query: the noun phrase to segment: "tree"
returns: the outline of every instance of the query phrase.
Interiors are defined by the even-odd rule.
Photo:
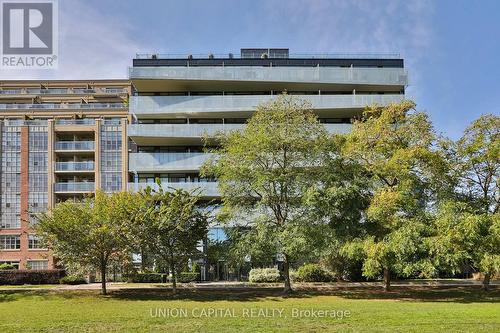
[[[442,149],[448,163],[448,172],[449,186],[445,194],[441,196],[441,203],[437,219],[437,234],[432,241],[434,253],[439,263],[449,270],[454,271],[465,263],[471,263],[473,267],[484,274],[483,289],[488,289],[491,276],[496,272],[500,271],[500,223],[499,219],[500,201],[500,186],[499,182],[500,166],[500,117],[493,115],[483,115],[467,127],[462,137],[456,141],[446,140],[442,141]]]
[[[53,251],[55,256],[61,260],[63,264],[94,268],[100,272],[102,281],[101,286],[102,294],[106,294],[106,274],[108,266],[112,260],[120,261],[130,255],[128,247],[127,232],[130,219],[130,212],[132,211],[133,195],[127,192],[119,192],[108,194],[98,190],[93,197],[89,197],[80,202],[69,201],[58,203],[51,211],[37,215],[38,221],[35,227],[37,232],[49,249]]]
[[[366,108],[362,119],[354,122],[352,131],[347,137],[343,150],[345,158],[362,167],[357,169],[358,177],[363,178],[371,198],[363,222],[364,234],[346,245],[345,250],[352,256],[362,256],[364,260],[363,265],[363,274],[368,277],[376,277],[383,274],[384,289],[389,291],[392,273],[408,276],[416,273],[427,274],[432,270],[427,259],[428,247],[424,239],[431,231],[431,221],[427,211],[427,205],[432,195],[431,191],[432,171],[440,163],[439,154],[431,149],[435,139],[431,123],[424,113],[414,112],[415,104],[409,100],[382,108],[375,106]]]
[[[142,207],[136,215],[136,223],[140,223],[142,231],[140,241],[155,258],[158,262],[166,265],[170,269],[172,276],[173,290],[175,294],[177,283],[177,272],[186,265],[189,258],[200,254],[197,248],[200,242],[206,237],[208,230],[208,220],[206,214],[198,207],[199,197],[193,193],[180,189],[169,191],[163,189],[159,182],[159,188],[156,192],[147,187],[142,193]]]
[[[251,226],[248,236],[274,250],[283,259],[284,293],[291,292],[289,272],[290,263],[306,250],[311,243],[307,233],[317,222],[307,219],[306,192],[318,180],[328,138],[325,128],[320,124],[307,103],[283,94],[269,103],[257,107],[256,111],[249,120],[244,130],[221,133],[216,138],[220,144],[220,149],[215,150],[216,156],[202,168],[203,175],[215,176],[218,180],[223,203],[222,215],[226,220],[232,219],[243,225]]]

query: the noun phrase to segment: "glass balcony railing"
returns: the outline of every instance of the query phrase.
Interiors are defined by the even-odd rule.
[[[55,143],[55,150],[59,150],[78,151],[93,151],[95,146],[94,141],[59,141]]]
[[[0,89],[0,95],[22,94],[33,95],[55,95],[88,94],[118,94],[127,93],[127,89],[123,88],[65,88],[49,88],[45,89],[33,88],[24,88],[22,89]]]
[[[94,125],[95,123],[95,119],[91,118],[87,118],[83,119],[57,119],[55,122],[56,125]]]
[[[200,196],[211,197],[216,197],[220,196],[218,189],[218,182],[170,182],[168,183],[162,183],[162,187],[166,190],[171,189],[183,189],[187,191],[199,191]],[[128,190],[136,192],[149,187],[155,190],[159,189],[157,183],[128,183]]]
[[[57,104],[53,103],[37,104],[0,104],[0,110],[11,109],[73,109],[110,109],[125,108],[127,107],[125,103],[63,103]]]
[[[225,81],[248,82],[277,82],[323,84],[362,84],[385,85],[394,85],[403,86],[407,84],[407,74],[404,68],[355,68],[349,67],[345,68],[329,67],[254,67],[236,66],[214,67],[210,66],[204,67],[175,67],[131,67],[129,74],[130,79],[153,79],[186,80]]]
[[[156,153],[141,152],[137,153],[129,153],[129,169],[133,171],[147,172],[162,171],[192,171],[199,170],[201,166],[212,154],[200,152],[194,153],[177,153],[173,152],[163,153]]]
[[[267,95],[251,95],[243,96],[228,95],[224,96],[131,96],[130,101],[130,112],[134,114],[144,116],[149,115],[154,116],[163,114],[176,115],[199,113],[234,112],[250,112],[254,111],[258,105],[272,101],[277,96]],[[298,100],[304,100],[310,103],[312,109],[317,110],[350,109],[362,109],[369,105],[377,104],[383,106],[391,103],[400,102],[405,96],[401,94],[386,94],[382,95],[368,94],[359,94],[355,95],[299,95],[293,96]]]
[[[128,128],[129,137],[133,138],[201,138],[207,136],[213,136],[220,132],[239,130],[243,130],[246,125],[242,124],[130,124]],[[353,126],[350,124],[323,124],[329,133],[346,133],[350,131]]]
[[[58,171],[93,171],[94,169],[94,161],[90,161],[76,162],[71,161],[69,162],[56,162],[55,165],[55,170]]]
[[[93,192],[95,188],[95,183],[93,182],[60,182],[54,184],[54,191],[57,192]]]

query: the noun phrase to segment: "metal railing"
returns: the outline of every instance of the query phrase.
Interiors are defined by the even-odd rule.
[[[94,145],[95,147],[94,141],[59,141],[55,143],[55,150],[66,150],[70,151],[75,150],[86,150],[84,151],[90,150],[94,150]]]
[[[54,184],[54,191],[57,192],[90,192],[94,191],[95,187],[95,183],[93,182],[68,182],[66,183],[60,182]]]
[[[52,95],[81,94],[93,94],[97,93],[102,94],[116,94],[127,93],[127,88],[89,88],[91,89],[83,88],[49,88],[45,89],[33,88],[23,88],[21,89],[0,89],[0,95],[19,94],[25,94],[48,95],[54,94]]]
[[[57,104],[53,103],[48,103],[44,104],[0,104],[0,109],[4,110],[9,109],[108,109],[125,108],[127,107],[125,103],[61,103]]]
[[[58,171],[93,171],[94,169],[94,161],[87,161],[75,162],[72,161],[68,162],[56,162],[55,165],[55,170]]]
[[[55,123],[57,124],[55,125],[94,125],[95,123],[95,119],[91,118],[86,118],[84,119],[56,119]]]
[[[400,53],[291,53],[286,57],[272,58],[275,59],[353,59],[400,59]],[[195,54],[183,53],[137,53],[135,59],[209,59],[213,58],[222,59],[256,59],[251,57],[243,57],[238,53],[233,53],[230,52],[226,53],[199,53]]]

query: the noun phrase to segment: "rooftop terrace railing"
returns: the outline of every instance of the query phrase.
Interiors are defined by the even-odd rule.
[[[0,104],[0,110],[13,109],[108,109],[125,108],[127,107],[125,103],[61,103],[57,104],[53,103],[37,104],[20,103],[18,104]]]
[[[400,59],[400,53],[293,53],[286,56],[271,58],[274,59]],[[137,53],[135,59],[257,59],[262,57],[243,57],[239,54],[227,53],[190,54],[186,53],[185,54],[175,53]]]

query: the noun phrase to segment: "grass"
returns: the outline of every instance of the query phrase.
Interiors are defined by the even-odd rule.
[[[183,290],[175,297],[169,290],[147,289],[126,289],[113,291],[107,296],[99,296],[98,291],[80,290],[70,291],[66,290],[0,291],[0,332],[150,332],[154,331],[193,332],[316,332],[324,331],[387,332],[483,331],[487,332],[500,331],[500,289],[485,293],[476,287],[400,287],[388,294],[374,288],[334,288],[322,291],[310,289],[300,290],[288,297],[282,297],[280,288],[244,288],[233,290]],[[302,310],[306,311],[312,309],[334,311],[337,317],[313,318],[302,311],[302,317],[294,317],[292,313]],[[187,317],[157,316],[159,308],[163,311],[177,309],[187,312]],[[257,317],[249,318],[243,315],[252,313]],[[268,317],[258,316],[265,315],[266,308]]]

